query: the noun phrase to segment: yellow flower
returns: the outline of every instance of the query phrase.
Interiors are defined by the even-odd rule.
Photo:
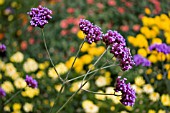
[[[18,72],[14,73],[11,77],[13,80],[15,80],[21,75],[19,74],[21,73]]]
[[[19,51],[17,52],[10,57],[10,61],[12,62],[19,63],[23,61],[24,57],[24,55],[20,52]]]
[[[170,69],[168,72],[168,78],[170,81]]]
[[[38,64],[34,59],[30,58],[29,57],[23,65],[24,71],[28,73],[31,72],[35,72],[38,68]]]
[[[100,108],[91,101],[89,100],[85,100],[82,102],[82,106],[85,112],[88,113],[98,113],[99,109]]]
[[[33,110],[33,104],[29,103],[25,103],[23,107],[24,111],[27,112],[32,112]]]
[[[152,63],[156,63],[157,61],[157,56],[153,54],[151,54],[148,58],[148,60]]]
[[[161,101],[164,106],[170,106],[170,96],[167,94],[163,94],[161,97]]]
[[[139,76],[135,78],[135,84],[140,87],[141,85],[142,87],[145,83],[145,81],[142,76]]]
[[[113,107],[112,105],[110,108],[111,111],[114,111],[115,109],[114,105]]]
[[[164,68],[168,71],[170,68],[170,64],[164,64]]]
[[[10,81],[6,81],[0,86],[6,91],[4,92],[9,93],[14,92],[14,88],[11,82]]]
[[[137,94],[141,94],[143,91],[140,87],[134,84],[132,85],[131,85],[134,90],[135,90]]]
[[[22,96],[32,98],[35,96],[39,95],[40,92],[38,88],[32,89],[34,88],[26,87],[24,92],[23,90],[21,93]]]
[[[157,112],[160,113],[166,113],[166,111],[161,109]]]
[[[13,110],[15,111],[19,111],[21,108],[21,104],[19,103],[14,103],[13,106]]]
[[[2,74],[0,72],[0,79],[2,79]]]
[[[86,55],[81,56],[80,59],[84,64],[90,64],[92,62],[93,58],[93,56],[91,55],[86,54]]]
[[[105,51],[105,47],[101,46],[97,48],[96,47],[95,56],[99,56]]]
[[[147,49],[148,45],[148,42],[144,35],[140,34],[139,33],[136,37],[136,41],[135,41],[138,46],[138,47],[143,48],[141,47],[146,47]],[[141,42],[142,42],[142,43],[141,44]]]
[[[153,88],[150,84],[145,84],[143,87],[144,92],[148,94],[153,93],[154,89]]]
[[[55,85],[55,90],[59,92],[62,86],[61,84],[57,84],[59,85]],[[64,90],[65,89],[61,90],[64,91]]]
[[[4,111],[10,112],[10,107],[11,106],[8,105],[4,106]]]
[[[129,106],[125,106],[125,107],[128,111],[132,111],[133,109],[133,107]]]
[[[86,41],[83,45],[82,49],[81,47],[81,52],[85,52],[89,49],[89,45]]]
[[[146,70],[146,74],[148,74],[148,75],[152,73],[152,69],[150,68]]]
[[[160,32],[158,27],[156,26],[152,26],[152,30],[155,31],[155,32],[158,36],[159,32]]]
[[[72,84],[70,90],[70,92],[74,92],[78,90],[83,83],[81,82],[83,81],[77,81],[73,83]],[[85,90],[89,89],[90,85],[90,83],[88,81],[83,87],[82,89],[86,89]]]
[[[67,66],[63,63],[62,62],[57,65],[55,67],[58,72],[58,74],[62,75],[66,73],[68,70]]]
[[[95,98],[99,100],[105,100],[106,99],[106,95],[103,95],[95,94]],[[105,93],[101,90],[99,90],[98,93]]]
[[[163,41],[159,38],[153,38],[152,41],[151,45],[152,44],[161,44],[162,42]]]
[[[98,87],[102,87],[107,85],[106,80],[107,79],[103,76],[99,76],[95,82],[95,83],[97,86]]]
[[[52,78],[53,79],[57,79],[58,77],[57,73],[55,72],[54,68],[49,68],[48,71],[48,76]]]
[[[147,55],[147,53],[146,49],[142,48],[141,48],[139,49],[138,50],[138,54],[144,57],[148,56]]]
[[[5,75],[11,77],[16,73],[16,69],[12,63],[7,63],[5,66]]]
[[[120,101],[121,97],[119,96],[110,95],[106,95],[107,98],[110,99],[116,104],[120,103]],[[112,94],[116,93],[117,95],[121,95],[121,92],[116,92],[114,91],[114,87],[106,87],[106,93],[108,94]]]
[[[152,102],[158,101],[160,97],[159,93],[155,92],[151,93],[149,96],[150,100],[154,101]]]
[[[0,0],[0,5],[3,5],[5,1],[6,0]]]
[[[128,38],[127,38],[129,43],[131,43],[134,47],[135,45],[135,37],[133,36],[128,36]]]
[[[5,63],[4,62],[0,60],[0,70],[5,71]]]
[[[166,57],[164,53],[160,53],[160,51],[157,55],[157,59],[160,61],[165,61]]]
[[[156,78],[158,79],[156,80],[162,80],[163,76],[161,73],[159,73]]]
[[[37,72],[36,76],[38,79],[42,78],[45,74],[45,72],[40,70],[40,71]]]
[[[156,113],[156,111],[152,109],[151,109],[147,112],[150,113]]]
[[[151,12],[149,8],[145,8],[145,12],[148,16],[149,14],[150,16]]]
[[[84,39],[85,37],[85,35],[80,29],[77,34],[77,37],[81,39]]]
[[[14,82],[15,87],[19,89],[25,88],[26,87],[26,83],[24,79],[22,78],[17,78]]]

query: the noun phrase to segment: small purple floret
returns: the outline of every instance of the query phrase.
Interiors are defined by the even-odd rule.
[[[31,8],[31,11],[27,13],[31,18],[31,21],[30,22],[33,27],[38,27],[43,28],[45,24],[47,24],[49,19],[53,18],[51,17],[52,11],[50,9],[43,7],[40,5],[39,4],[38,8]]]
[[[2,97],[6,96],[6,94],[4,90],[0,87],[0,97]]]
[[[143,66],[150,66],[151,64],[151,62],[145,58],[140,55],[136,54],[138,55],[134,55],[134,61],[136,66],[142,65]]]
[[[92,24],[90,21],[83,19],[81,19],[79,25],[80,29],[82,30],[85,35],[86,33],[86,37],[85,38],[88,43],[91,44],[94,42],[96,42],[102,39],[102,35],[101,28],[97,26]]]
[[[26,77],[25,81],[29,87],[36,88],[38,87],[38,82],[30,76],[26,75]]]
[[[133,106],[135,102],[136,97],[135,90],[131,88],[130,83],[126,84],[125,81],[128,79],[125,78],[121,79],[120,75],[116,80],[116,84],[115,91],[118,92],[120,91],[122,94],[120,102],[124,105],[127,106]]]
[[[165,54],[170,54],[170,46],[169,46],[164,43],[160,44],[152,44],[149,48],[150,51],[154,50],[158,50],[156,51],[161,52]]]
[[[2,53],[6,51],[6,46],[3,44],[1,44],[0,47],[0,52]]]

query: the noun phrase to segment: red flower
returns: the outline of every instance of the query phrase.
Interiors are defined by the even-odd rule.
[[[87,4],[93,4],[94,2],[94,0],[86,0]]]
[[[140,25],[139,24],[135,24],[135,26],[134,24],[132,29],[135,31],[139,31],[140,29]]]
[[[26,41],[22,41],[21,44],[21,48],[22,50],[26,50],[27,48],[27,42]]]
[[[66,20],[62,20],[60,23],[60,27],[63,28],[63,29],[68,27],[68,24]]]
[[[75,9],[73,8],[68,8],[67,11],[69,13],[74,13]]]
[[[127,25],[123,25],[119,28],[124,32],[130,31],[129,30],[129,26]]]
[[[114,0],[108,0],[108,5],[111,6],[115,6],[116,5],[116,1]]]
[[[117,9],[120,14],[124,14],[125,10],[123,7],[118,7]]]

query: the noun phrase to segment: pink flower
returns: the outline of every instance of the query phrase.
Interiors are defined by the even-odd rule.
[[[62,20],[60,23],[60,27],[64,29],[68,27],[68,24],[66,20]]]
[[[103,9],[104,7],[105,6],[101,3],[97,3],[97,7],[100,9]]]
[[[111,6],[115,6],[116,5],[116,1],[114,0],[108,0],[108,5]]]
[[[72,33],[77,33],[79,29],[78,27],[74,26],[71,30]]]
[[[124,14],[125,10],[123,7],[118,7],[117,9],[120,14]]]
[[[27,42],[26,41],[22,41],[21,44],[21,48],[22,50],[26,50],[27,48]]]
[[[133,3],[131,2],[125,2],[125,5],[130,8],[131,7],[133,6]]]
[[[31,45],[35,43],[35,42],[34,38],[30,38],[29,40],[29,44],[31,44]]]
[[[129,30],[129,26],[127,25],[123,25],[119,28],[124,32],[130,31]]]
[[[135,31],[139,31],[140,29],[140,25],[139,24],[135,24],[135,26],[134,24],[132,29]]]
[[[64,36],[68,34],[68,30],[63,30],[59,33],[63,36]]]
[[[94,2],[94,0],[86,0],[87,4],[93,4]]]
[[[73,8],[68,8],[67,11],[69,13],[74,13],[75,9]]]

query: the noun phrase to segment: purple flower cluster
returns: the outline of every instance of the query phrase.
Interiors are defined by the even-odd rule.
[[[170,54],[170,46],[168,46],[164,43],[160,44],[152,44],[149,48],[150,51],[154,50],[158,50],[156,51],[161,52],[165,54]]]
[[[6,96],[6,94],[4,90],[0,87],[0,97],[2,97]]]
[[[133,106],[135,102],[136,97],[135,90],[131,88],[130,83],[126,84],[125,81],[128,79],[124,78],[122,80],[120,76],[118,76],[118,78],[116,80],[116,86],[115,90],[116,92],[120,91],[122,94],[120,102],[124,105],[127,106]]]
[[[151,62],[145,58],[140,55],[139,56],[138,54],[134,56],[134,61],[136,66],[142,65],[143,66],[150,66],[151,64]]]
[[[120,61],[120,65],[123,71],[125,71],[131,69],[134,64],[133,60],[132,59],[131,52],[130,54],[130,49],[126,47],[126,43],[125,40],[121,34],[120,34],[116,31],[108,30],[106,34],[103,35],[103,40],[106,44],[107,46],[111,46],[111,48],[110,52]]]
[[[25,81],[29,87],[36,88],[38,87],[38,82],[30,76],[26,75],[26,77]]]
[[[6,46],[3,44],[1,44],[0,47],[0,52],[2,53],[6,51]]]
[[[102,35],[101,28],[97,26],[92,24],[90,21],[83,19],[81,19],[79,25],[80,29],[86,34],[85,40],[86,39],[89,44],[93,44],[91,43],[96,42],[102,39]]]
[[[49,19],[53,18],[50,16],[52,13],[52,11],[50,9],[43,7],[40,5],[39,4],[38,8],[31,8],[31,11],[27,13],[31,18],[31,21],[30,22],[32,26],[37,27],[43,28],[45,24],[47,24]]]

